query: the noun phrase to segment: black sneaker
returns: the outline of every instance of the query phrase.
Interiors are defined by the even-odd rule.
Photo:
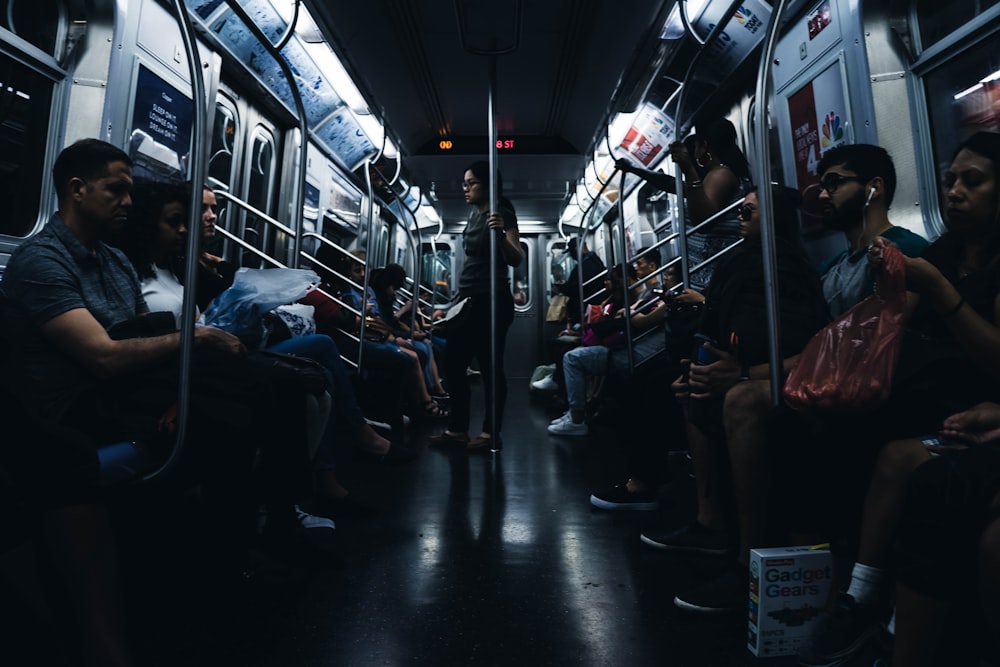
[[[657,507],[657,498],[654,492],[633,492],[628,489],[627,484],[624,483],[592,494],[590,498],[591,505],[597,508],[607,510],[654,511]]]
[[[746,569],[739,567],[733,567],[717,578],[687,592],[677,595],[674,599],[674,604],[680,609],[691,612],[705,614],[717,614],[746,611],[749,605],[749,573]]]
[[[642,542],[654,548],[680,552],[696,553],[712,555],[726,555],[729,551],[729,533],[725,530],[707,528],[696,521],[689,525],[681,528],[667,531],[659,530],[644,531],[640,537]]]
[[[840,591],[834,610],[822,612],[811,635],[798,651],[800,664],[815,667],[841,664],[861,649],[869,639],[877,633],[879,628],[879,608],[872,604],[858,604],[852,596]]]

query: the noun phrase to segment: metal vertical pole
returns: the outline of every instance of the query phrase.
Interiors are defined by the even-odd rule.
[[[674,120],[674,142],[681,141],[681,130],[685,125],[683,102],[686,97],[688,86],[698,65],[706,52],[705,45],[714,42],[723,32],[740,5],[741,0],[732,0],[726,12],[703,40],[690,22],[687,13],[687,0],[682,0],[679,8],[682,21],[687,31],[701,47],[690,63],[681,86],[677,94],[677,107]],[[691,288],[687,246],[686,213],[687,204],[683,188],[683,172],[680,166],[674,163],[675,187],[675,199],[674,216],[676,223],[676,229],[679,233],[678,240],[678,247],[681,257],[682,278],[685,288]]]
[[[374,220],[374,192],[371,175],[372,164],[370,160],[366,160],[364,166],[365,180],[367,193],[367,221],[366,244],[365,274],[363,282],[360,306],[361,316],[361,321],[358,363],[359,372],[362,368],[365,326],[367,311],[367,302],[369,282],[369,276],[370,252],[373,246],[372,239]]]
[[[780,403],[782,359],[780,353],[778,332],[780,331],[776,258],[773,218],[773,208],[770,172],[770,154],[768,118],[772,60],[781,20],[787,0],[778,0],[773,9],[761,57],[755,95],[757,114],[754,140],[757,159],[754,165],[754,179],[758,186],[757,193],[761,224],[766,312],[768,318],[771,395],[772,404],[776,406]]]
[[[206,130],[207,122],[206,93],[197,43],[187,10],[181,0],[174,0],[174,6],[192,80],[193,117],[192,121],[191,172],[192,186],[189,205],[188,239],[186,245],[187,260],[185,270],[185,284],[187,288],[184,293],[180,331],[181,337],[178,400],[177,404],[178,412],[174,446],[165,462],[157,469],[146,475],[145,479],[150,479],[166,473],[175,466],[184,447],[190,412],[190,389],[194,331],[195,300],[198,260],[200,250],[201,228],[202,185],[205,181],[207,154]]]
[[[498,372],[497,335],[497,305],[499,285],[497,278],[497,235],[488,231],[490,242],[490,266],[491,272],[490,305],[491,331],[490,335],[491,353],[490,363],[491,371],[491,435],[492,451],[497,453],[499,438],[497,412],[498,405],[497,382]],[[489,162],[490,179],[488,215],[499,210],[497,136],[495,101],[497,77],[495,54],[489,57],[489,94],[488,98]]]
[[[626,344],[629,372],[630,377],[634,370],[633,333],[632,329],[629,285],[628,281],[627,252],[625,241],[625,222],[624,195],[626,184],[626,172],[622,170],[620,180],[620,189],[617,201],[618,209],[618,224],[621,247],[621,276],[624,293],[623,300],[625,315],[625,323]]]

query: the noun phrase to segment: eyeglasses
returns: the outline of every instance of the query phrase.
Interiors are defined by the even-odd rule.
[[[463,190],[468,190],[477,185],[482,183],[479,181],[464,181],[460,184]]]
[[[829,172],[821,179],[819,185],[827,194],[832,196],[843,183],[850,181],[862,181],[858,176],[847,176],[834,172]]]
[[[755,206],[748,204],[744,204],[737,209],[738,219],[749,221],[751,220],[753,213],[757,210]]]

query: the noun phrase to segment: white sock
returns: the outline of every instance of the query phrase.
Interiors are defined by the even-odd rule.
[[[878,602],[878,597],[881,592],[881,585],[885,573],[880,568],[869,566],[856,562],[852,571],[850,586],[846,592],[860,604],[870,604]]]
[[[896,611],[894,607],[893,612],[889,621],[887,625],[886,629],[890,635],[895,635],[895,629]]]

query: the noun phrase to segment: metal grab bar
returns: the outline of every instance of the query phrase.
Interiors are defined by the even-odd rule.
[[[285,264],[261,251],[251,244],[238,237],[222,227],[216,227],[216,231],[228,239],[246,250],[272,264],[277,268],[289,268]]]
[[[766,311],[768,319],[769,335],[770,385],[772,405],[779,405],[781,398],[781,371],[782,367],[779,334],[780,330],[777,276],[777,268],[770,170],[770,152],[768,120],[768,101],[773,83],[771,79],[772,60],[782,16],[786,6],[786,0],[778,0],[772,11],[761,57],[756,90],[757,110],[755,139],[757,160],[755,164],[754,174],[759,187],[757,194],[761,226]]]
[[[329,272],[351,286],[360,289],[360,286],[348,277],[344,276],[335,270],[325,264],[317,258],[302,250],[299,255],[307,259],[316,266],[318,266]],[[359,317],[362,313],[351,306],[347,306]]]
[[[229,201],[238,207],[254,215],[283,232],[292,236],[296,236],[296,232],[291,228],[235,196],[225,191],[218,190],[214,192],[216,196]]]
[[[686,29],[702,47],[695,55],[690,62],[682,84],[678,90],[674,128],[674,142],[679,141],[682,125],[683,103],[688,86],[696,67],[701,61],[707,51],[704,46],[716,40],[732,20],[734,14],[740,5],[741,0],[733,0],[727,11],[705,39],[701,41],[691,27],[686,14],[686,0],[682,0],[680,11]],[[688,265],[687,238],[686,234],[679,237],[682,273],[682,279],[685,285],[690,284],[690,270]],[[675,218],[678,222],[679,229],[683,230],[686,224],[686,202],[679,192],[675,199]],[[678,190],[682,191],[683,178],[684,174],[681,166],[675,163],[674,168],[674,174]]]
[[[196,186],[190,194],[189,207],[189,229],[200,229],[201,188],[197,186],[205,180],[205,168],[208,152],[204,130],[207,126],[206,92],[201,70],[200,56],[193,27],[187,10],[182,0],[174,0],[173,6],[180,31],[191,78],[193,115],[191,122],[192,159],[191,168],[191,177]],[[198,262],[188,260],[184,276],[186,288],[183,295],[180,328],[180,360],[177,408],[177,423],[174,444],[166,460],[157,468],[143,476],[143,480],[152,480],[170,472],[176,466],[184,448],[190,415],[191,381],[193,360],[196,288]],[[201,234],[190,234],[186,244],[188,258],[199,257]]]
[[[308,129],[304,104],[297,83],[290,66],[279,50],[267,37],[242,6],[235,0],[225,0],[230,9],[240,18],[250,32],[267,51],[279,66],[288,83],[297,115],[299,134],[299,158],[297,187],[293,198],[294,214],[297,220],[301,220],[304,202],[306,185],[306,167],[308,163]],[[292,230],[292,253],[292,257],[296,257],[300,249],[301,237]],[[298,12],[294,15],[297,19]]]
[[[692,274],[693,273],[707,266],[716,260],[720,258],[734,249],[743,243],[746,239],[740,238],[732,244],[724,248],[715,254],[704,260],[691,269]]]
[[[313,263],[320,266],[350,286],[359,290],[363,289],[362,285],[355,282],[349,277],[344,275],[320,261],[315,257],[305,251],[300,251],[298,256],[307,258]],[[348,251],[326,238],[314,232],[308,232],[303,234],[303,238],[313,238],[318,240],[323,244],[336,250],[344,257],[351,261],[360,263],[360,260]]]

